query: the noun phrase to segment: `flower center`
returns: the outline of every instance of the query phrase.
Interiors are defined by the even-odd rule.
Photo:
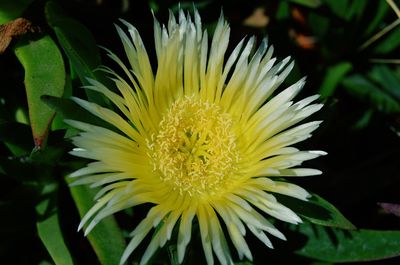
[[[159,125],[159,129],[158,134],[153,135],[152,139],[148,141],[148,145],[154,171],[157,172],[162,180],[172,185],[174,189],[178,189],[180,193],[187,192],[192,196],[196,194],[213,194],[228,184],[230,179],[237,170],[236,166],[239,159],[239,155],[236,146],[236,137],[232,129],[232,118],[226,113],[222,113],[221,109],[215,104],[198,100],[193,97],[186,97],[175,102],[166,113]]]

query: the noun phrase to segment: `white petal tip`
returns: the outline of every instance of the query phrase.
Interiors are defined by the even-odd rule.
[[[311,153],[324,156],[325,155],[329,154],[328,153],[324,151],[314,150],[316,151],[308,151]]]
[[[323,172],[319,170],[315,169],[314,174],[315,175],[321,175]],[[311,195],[310,194],[310,196],[311,196]]]

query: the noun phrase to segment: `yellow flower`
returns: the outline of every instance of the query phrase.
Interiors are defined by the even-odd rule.
[[[302,162],[325,154],[320,151],[301,151],[291,146],[310,137],[312,132],[320,125],[319,121],[297,124],[321,108],[321,104],[311,104],[319,96],[311,96],[295,103],[292,100],[304,85],[304,79],[272,96],[293,67],[289,57],[276,64],[276,59],[272,58],[273,48],[264,39],[259,48],[252,54],[255,43],[254,37],[240,42],[228,57],[225,56],[229,40],[230,28],[222,16],[219,20],[210,47],[207,32],[202,30],[199,13],[194,11],[194,19],[180,11],[178,23],[171,14],[167,27],[161,26],[156,19],[153,25],[158,66],[154,75],[145,48],[136,28],[122,20],[128,29],[129,37],[121,28],[116,27],[130,64],[127,68],[115,54],[108,50],[108,55],[121,67],[126,77],[122,77],[108,68],[104,69],[112,76],[119,93],[113,92],[93,79],[89,88],[103,94],[115,104],[117,112],[75,97],[77,103],[113,126],[115,131],[81,122],[69,120],[69,124],[83,131],[72,140],[77,147],[71,153],[77,156],[96,160],[70,175],[76,179],[75,184],[89,184],[93,187],[101,186],[95,204],[82,220],[79,229],[88,224],[84,232],[88,234],[99,221],[116,212],[145,203],[151,204],[148,214],[137,226],[131,234],[132,238],[121,259],[122,265],[153,228],[158,227],[141,260],[141,264],[145,264],[159,247],[163,247],[170,238],[173,230],[177,226],[177,253],[179,262],[183,261],[186,247],[191,239],[192,221],[198,219],[203,249],[208,264],[213,264],[215,255],[221,264],[233,263],[222,226],[226,227],[227,233],[240,258],[252,259],[252,254],[245,240],[246,232],[251,232],[268,247],[273,247],[265,232],[284,240],[285,236],[266,219],[272,217],[287,222],[296,224],[302,221],[292,210],[277,201],[272,193],[280,193],[305,201],[310,194],[299,186],[283,181],[282,177],[318,175],[321,171],[307,168],[297,168]]]

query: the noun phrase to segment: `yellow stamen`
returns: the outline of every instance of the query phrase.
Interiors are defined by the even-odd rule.
[[[162,180],[171,185],[181,193],[186,192],[190,195],[209,194],[213,194],[222,188],[227,186],[234,175],[237,171],[237,164],[239,160],[239,153],[236,147],[236,137],[232,129],[232,119],[229,114],[223,113],[218,106],[208,101],[204,102],[193,97],[185,97],[174,102],[161,121],[159,125],[159,132],[147,141],[152,164],[154,171],[159,175]]]

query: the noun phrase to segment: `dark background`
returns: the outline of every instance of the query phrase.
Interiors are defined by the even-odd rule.
[[[397,19],[395,12],[388,7],[380,20],[372,26],[383,1],[368,1],[351,9],[356,1],[324,0],[317,7],[296,3],[301,1],[194,1],[201,15],[204,26],[211,34],[223,7],[224,15],[231,25],[231,49],[245,36],[256,35],[259,42],[266,35],[275,48],[275,55],[281,59],[289,55],[295,60],[296,66],[284,85],[288,85],[307,75],[307,84],[298,98],[320,93],[324,86],[333,86],[332,92],[323,94],[321,100],[325,106],[319,113],[314,115],[311,120],[325,120],[313,137],[301,144],[301,148],[327,151],[328,155],[309,162],[305,165],[324,171],[323,175],[296,179],[295,182],[308,190],[320,195],[332,203],[357,227],[384,230],[400,230],[399,217],[383,208],[377,203],[400,203],[400,140],[399,136],[400,120],[400,69],[398,63],[376,63],[370,59],[379,58],[386,60],[398,59],[400,40],[399,27],[393,30],[362,50],[361,46],[375,34]],[[40,174],[40,168],[34,168],[31,175],[14,171],[16,175],[1,174],[0,195],[0,220],[1,232],[0,258],[8,264],[37,264],[49,258],[35,231],[36,214],[34,206],[37,199],[35,188],[38,184],[29,178]],[[65,13],[85,25],[94,36],[97,44],[108,48],[123,57],[122,46],[112,23],[120,24],[118,18],[123,18],[137,27],[154,63],[152,8],[159,21],[166,24],[168,17],[168,10],[177,11],[178,1],[116,1],[108,0],[98,1],[59,0],[59,4]],[[12,112],[18,106],[26,107],[22,68],[10,49],[0,56],[0,70],[1,98],[5,111]],[[96,257],[81,234],[74,233],[79,218],[65,183],[61,182],[58,198],[62,224],[66,231],[71,231],[67,236],[69,245],[80,264],[96,264]],[[268,264],[313,264],[310,260],[286,253],[291,244],[275,242],[277,251],[268,251],[269,259]],[[46,1],[35,1],[23,15],[44,31],[53,34],[44,17],[43,10]],[[340,76],[331,69],[342,62],[347,62],[352,68]],[[121,225],[130,228],[129,218],[123,213],[116,216]],[[3,144],[0,149],[2,161],[11,158],[7,147]],[[399,258],[382,261],[370,262],[365,264],[399,264]],[[250,24],[246,22],[254,13],[258,8],[262,17]],[[113,67],[113,63],[102,53],[103,64]],[[356,77],[370,86],[368,90],[354,81]],[[182,8],[191,8],[192,2],[180,1]],[[262,256],[255,255],[257,264],[266,264]],[[59,157],[59,161],[68,161],[72,159],[65,154]],[[56,133],[48,140],[56,142],[61,138]],[[347,2],[347,8],[340,7],[336,2]],[[260,248],[260,244],[254,244],[252,239],[249,247]],[[66,142],[63,150],[70,148]],[[20,140],[30,142],[29,138]],[[354,8],[354,15],[349,15]]]

